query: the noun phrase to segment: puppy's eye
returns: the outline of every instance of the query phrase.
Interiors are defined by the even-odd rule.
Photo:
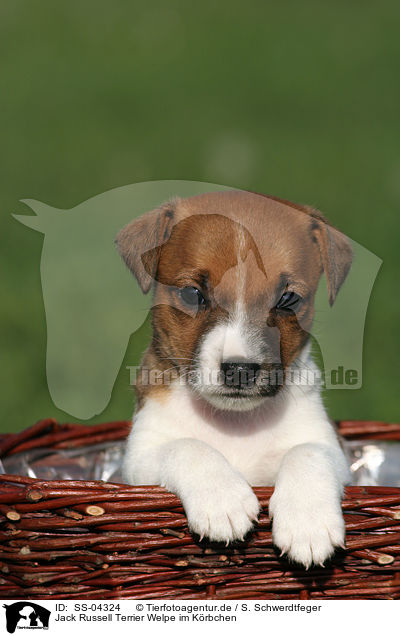
[[[299,305],[302,299],[299,295],[294,292],[289,292],[284,293],[276,305],[276,309],[287,311],[294,311]]]
[[[180,289],[178,293],[181,300],[186,306],[192,309],[198,309],[201,307],[205,306],[206,302],[204,297],[198,289],[194,287],[185,287]]]

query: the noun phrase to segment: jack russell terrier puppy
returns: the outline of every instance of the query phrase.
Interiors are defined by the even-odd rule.
[[[268,510],[273,521],[273,541],[284,555],[308,568],[312,564],[323,565],[337,546],[344,547],[344,523],[341,508],[342,491],[350,472],[338,439],[323,407],[319,383],[303,384],[285,382],[294,368],[318,372],[310,354],[309,333],[312,323],[314,298],[322,271],[326,275],[331,305],[350,268],[353,254],[348,239],[325,220],[317,210],[272,197],[241,191],[222,191],[172,201],[132,221],[119,232],[116,243],[122,257],[146,294],[153,287],[154,299],[152,312],[153,340],[145,353],[137,386],[137,407],[123,465],[124,479],[131,484],[159,484],[180,497],[192,532],[212,540],[227,543],[244,538],[257,518],[260,506],[251,486],[275,486]],[[158,373],[158,382],[148,382],[149,372]]]

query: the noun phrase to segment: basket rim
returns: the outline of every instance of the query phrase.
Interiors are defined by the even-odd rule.
[[[350,486],[345,489],[342,505],[347,531],[346,550],[339,551],[325,568],[314,567],[306,571],[282,559],[273,544],[268,506],[273,487],[254,487],[262,508],[254,532],[243,547],[204,546],[190,534],[180,499],[160,486],[131,486],[119,483],[89,480],[48,480],[4,473],[0,478],[0,593],[3,598],[55,599],[60,598],[142,599],[146,598],[181,599],[301,599],[400,598],[400,488],[379,486]],[[50,449],[84,447],[96,440],[116,441],[126,439],[132,424],[126,421],[110,422],[98,425],[60,424],[53,418],[40,421],[21,433],[0,435],[0,456],[5,457],[30,448],[47,448],[50,439]],[[369,439],[400,439],[400,424],[346,420],[337,424],[338,432],[348,439],[368,439],[362,433],[367,430]]]
[[[98,424],[60,423],[55,418],[45,418],[18,433],[7,433],[0,435],[0,459],[16,453],[38,448],[68,449],[104,442],[124,440],[128,436],[133,422],[126,420],[121,420],[106,422]],[[333,423],[339,435],[348,440],[367,439],[394,441],[400,441],[400,423],[391,423],[373,420],[335,420]]]

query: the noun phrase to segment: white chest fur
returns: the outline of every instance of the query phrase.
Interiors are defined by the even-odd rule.
[[[160,399],[149,397],[143,407],[135,416],[125,462],[125,477],[132,483],[157,483],[157,449],[160,445],[179,439],[192,439],[201,441],[220,452],[234,468],[238,470],[251,485],[273,485],[283,457],[292,446],[307,443],[321,443],[338,448],[338,442],[325,413],[320,396],[319,388],[315,386],[289,386],[274,398],[266,399],[262,405],[251,411],[237,412],[217,410],[195,397],[187,387],[176,384]],[[144,456],[149,459],[143,462]]]
[[[129,439],[124,464],[124,476],[131,484],[160,484],[181,498],[191,531],[214,540],[227,542],[242,539],[250,531],[259,511],[259,503],[249,485],[275,485],[275,491],[270,501],[269,512],[273,520],[273,539],[275,544],[293,559],[307,567],[313,562],[322,564],[344,540],[344,525],[340,504],[344,484],[348,479],[348,469],[338,441],[326,416],[317,387],[288,387],[281,395],[253,410],[238,413],[214,411],[194,398],[187,387],[175,385],[162,400],[149,397],[136,416]]]

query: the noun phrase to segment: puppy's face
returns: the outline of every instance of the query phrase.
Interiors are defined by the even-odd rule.
[[[297,357],[307,341],[312,322],[314,297],[322,269],[327,273],[331,303],[350,266],[351,252],[347,239],[326,224],[318,213],[254,194],[241,192],[226,192],[199,196],[177,201],[173,205],[154,212],[135,221],[120,232],[118,242],[122,255],[137,277],[145,292],[154,282],[153,347],[162,369],[173,366],[196,392],[219,409],[246,410],[256,407],[263,400],[274,395],[281,389],[286,369]]]

